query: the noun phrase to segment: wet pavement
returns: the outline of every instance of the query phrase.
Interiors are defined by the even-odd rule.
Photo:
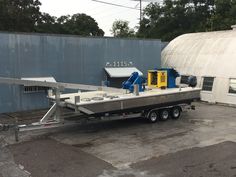
[[[68,176],[73,177],[82,176],[84,177],[97,176],[101,174],[105,170],[111,170],[115,168],[112,165],[106,162],[75,147],[60,143],[50,139],[38,139],[40,140],[21,143],[17,145],[13,145],[9,147],[10,151],[13,152],[13,155],[16,162],[19,163],[27,169],[30,169],[30,173],[35,177],[53,177],[51,176],[60,177]]]
[[[206,177],[236,177],[236,108],[200,103],[196,103],[196,110],[184,113],[180,120],[170,120],[166,122],[158,122],[154,124],[149,124],[145,119],[134,119],[95,123],[84,125],[79,125],[45,133],[45,131],[28,132],[20,134],[21,142],[14,145],[14,136],[8,134],[0,135],[4,138],[5,144],[13,144],[1,147],[5,150],[2,154],[8,154],[11,160],[5,163],[12,165],[9,171],[14,167],[29,176],[48,176],[52,177],[61,176],[82,176],[86,177],[93,176],[106,177],[110,176],[117,177],[124,177],[143,176],[150,177],[154,176],[167,177],[177,176]],[[4,163],[4,159],[0,150],[0,176],[7,176],[7,172],[2,173],[1,168]]]
[[[179,152],[158,157],[154,157],[150,159],[136,163],[130,166],[134,169],[137,169],[143,171],[148,171],[149,174],[160,176],[170,177],[177,176],[182,177],[186,176],[219,177],[225,176],[229,177],[233,176],[234,177],[236,176],[236,143],[230,142],[226,142],[206,147],[202,148],[195,148],[184,150]]]

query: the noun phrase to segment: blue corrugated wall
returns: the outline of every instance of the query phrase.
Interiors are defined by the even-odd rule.
[[[105,79],[104,66],[105,68],[107,61],[111,63],[124,61],[128,62],[132,62],[134,66],[141,70],[145,75],[147,70],[157,67],[160,67],[161,55],[161,49],[162,45],[160,40],[119,39],[113,38],[95,38],[60,35],[24,34],[14,33],[0,33],[0,76],[5,77],[21,78],[22,77],[46,77],[50,76],[54,77],[57,81],[62,82],[81,83],[88,84],[101,85],[101,81]],[[10,112],[43,108],[48,107],[48,102],[45,97],[45,93],[37,93],[27,94],[23,93],[23,88],[19,86],[7,85],[0,84],[0,112]]]

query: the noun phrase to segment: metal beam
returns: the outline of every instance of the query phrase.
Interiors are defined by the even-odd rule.
[[[0,77],[0,85],[1,83],[4,84],[16,85],[31,86],[39,86],[53,88],[62,90],[66,88],[70,89],[74,89],[92,91],[98,90],[107,91],[120,92],[123,90],[121,89],[109,87],[96,86],[92,85],[79,84],[69,83],[53,82],[39,81],[25,80],[14,78]]]
[[[10,78],[4,77],[0,77],[0,83],[5,84],[19,85],[30,86],[40,86],[52,88],[59,88],[59,85],[57,83],[49,82],[38,81],[24,80],[16,78]]]

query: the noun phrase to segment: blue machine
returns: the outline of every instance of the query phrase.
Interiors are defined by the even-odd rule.
[[[141,75],[140,77],[138,72],[134,72],[127,81],[123,82],[122,84],[122,88],[125,89],[130,90],[128,91],[133,92],[134,90],[134,85],[138,85],[139,87],[139,92],[143,92],[145,89],[144,82],[145,84],[145,80]],[[163,68],[159,69],[155,69],[155,70],[160,71],[167,71],[167,88],[176,88],[176,78],[180,76],[178,72],[175,69],[171,68]]]
[[[138,72],[136,72],[132,73],[132,74],[128,80],[122,83],[122,88],[125,89],[130,90],[128,91],[133,92],[134,90],[134,85],[138,85],[139,87],[139,92],[143,92],[145,89],[144,85],[145,81],[145,80],[141,75],[140,77]]]
[[[163,71],[167,71],[167,88],[174,88],[178,87],[176,85],[176,78],[180,76],[179,74],[175,69],[171,68],[160,68],[162,69],[157,69],[155,70]]]

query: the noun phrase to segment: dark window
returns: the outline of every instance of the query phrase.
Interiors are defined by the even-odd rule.
[[[25,86],[24,89],[24,93],[29,93],[44,92],[48,90],[48,88],[47,87],[33,86]]]
[[[234,94],[236,94],[236,79],[230,79],[229,86],[229,93]]]
[[[207,91],[212,91],[214,81],[214,77],[204,77],[202,90]]]
[[[183,84],[188,84],[188,80],[189,76],[187,75],[181,75],[181,78],[180,83]]]

